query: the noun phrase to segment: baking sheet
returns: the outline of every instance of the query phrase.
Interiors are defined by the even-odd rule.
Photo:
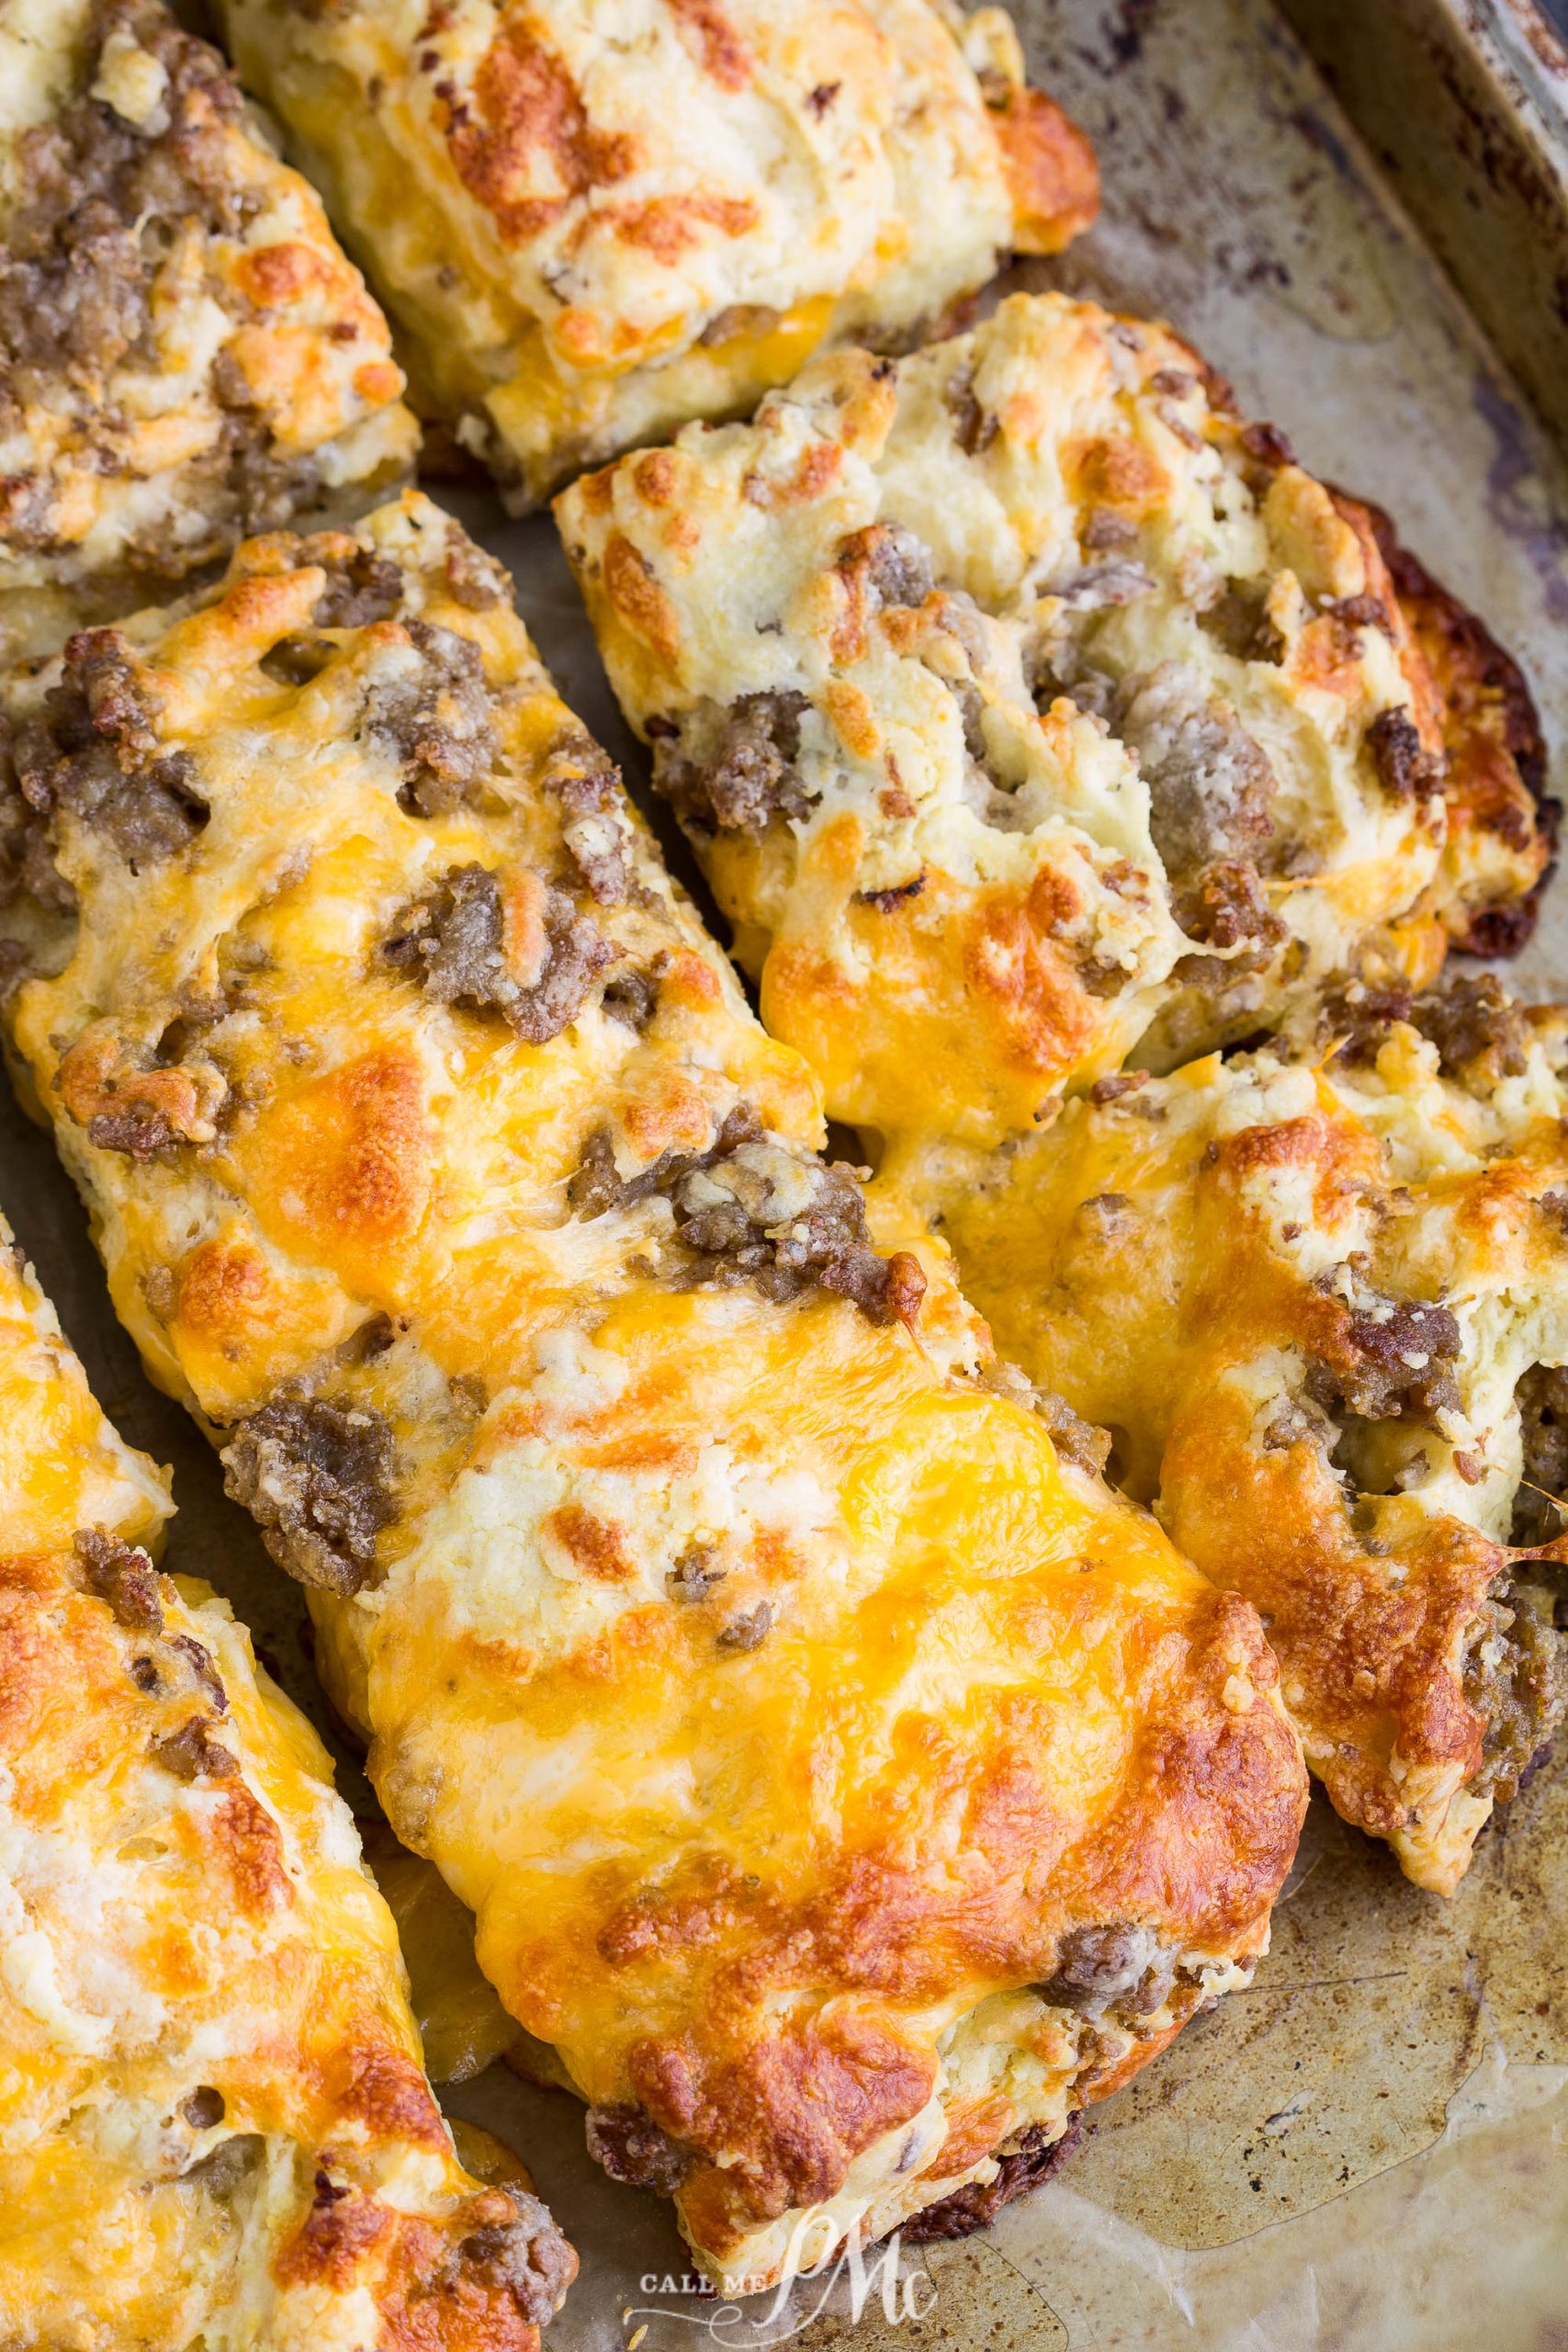
[[[550,2352],[678,2347],[845,2345],[860,2352],[1044,2352],[1203,2346],[1203,2352],[1516,2352],[1568,2342],[1568,1773],[1544,1772],[1483,1841],[1452,1904],[1419,1893],[1318,1803],[1259,1974],[1104,2108],[1059,2177],[979,2237],[739,2307],[682,2291],[684,2262],[668,2207],[606,2180],[583,2153],[581,2109],[496,2069],[447,2093],[450,2109],[497,2129],[521,2148],[582,2256],[582,2276],[548,2336]],[[1097,140],[1107,181],[1104,221],[1079,248],[1031,277],[1167,314],[1235,379],[1245,406],[1285,426],[1305,463],[1393,508],[1413,548],[1489,618],[1530,670],[1559,763],[1568,722],[1568,487],[1562,465],[1454,293],[1385,194],[1327,88],[1267,0],[1022,0],[1032,71],[1066,101]],[[0,1195],[118,1424],[173,1469],[179,1505],[168,1565],[208,1577],[233,1599],[282,1680],[328,1732],[351,1804],[373,1804],[356,1761],[325,1717],[302,1644],[299,1593],[271,1565],[194,1428],[147,1384],[113,1321],[82,1216],[47,1143],[7,1101],[0,1108]],[[646,773],[615,711],[548,523],[506,526],[485,492],[446,497],[513,571],[521,607],[569,700],[623,762],[640,797]],[[1551,994],[1568,985],[1568,894],[1557,888],[1517,981]],[[673,863],[695,879],[656,809]]]

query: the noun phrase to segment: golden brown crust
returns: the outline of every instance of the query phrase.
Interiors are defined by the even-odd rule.
[[[1456,945],[1467,953],[1498,958],[1520,952],[1533,934],[1542,895],[1553,869],[1562,806],[1547,790],[1547,752],[1536,707],[1524,673],[1479,617],[1439,583],[1399,540],[1397,527],[1387,513],[1369,503],[1366,508],[1404,612],[1421,650],[1439,696],[1448,764],[1446,787],[1450,839],[1449,861],[1460,881],[1446,919]]]
[[[486,5],[435,15],[409,0],[304,10],[276,0],[227,0],[226,16],[243,71],[289,127],[405,330],[423,405],[491,464],[518,507],[536,502],[582,468],[694,417],[740,413],[823,345],[861,334],[891,348],[908,344],[983,286],[1004,251],[1055,252],[1094,217],[1099,186],[1089,145],[1050,100],[1028,87],[1011,21],[996,6],[964,15],[931,0],[657,0],[628,41],[615,8]]]
[[[13,1028],[75,1173],[102,1211],[116,1298],[159,1377],[220,1429],[230,1476],[283,1562],[307,1581],[333,1693],[371,1736],[369,1766],[394,1825],[477,1914],[480,1961],[513,2013],[592,2109],[593,2146],[613,2171],[675,2190],[699,2256],[717,2276],[782,2277],[831,2240],[987,2182],[1026,2132],[1054,2136],[1252,1964],[1299,1826],[1305,1785],[1257,1617],[1190,1571],[1156,1528],[1058,1455],[1024,1385],[1009,1386],[923,1231],[868,1228],[854,1173],[819,1162],[820,1109],[805,1066],[761,1033],[593,746],[554,694],[508,605],[459,601],[468,544],[426,501],[405,500],[343,540],[257,542],[220,591],[12,687],[25,892],[14,922],[35,960],[13,1001]],[[114,1068],[198,1068],[221,1081],[210,1140],[82,1126],[54,1081],[85,1028],[115,1040]],[[533,875],[533,961],[513,957],[500,876]],[[46,927],[47,854],[81,910]],[[110,733],[80,752],[75,713],[90,688]],[[186,818],[164,805],[175,752]]]
[[[1093,223],[1100,207],[1100,179],[1094,151],[1086,135],[1045,93],[1031,88],[1008,86],[999,105],[991,107],[1014,210],[1013,245],[1020,254],[1048,254],[1058,253]]]
[[[255,1664],[243,1632],[205,1588],[159,1576],[143,1549],[171,1510],[165,1476],[118,1442],[6,1235],[0,1271],[0,2337],[6,2345],[182,2352],[193,2342],[265,2344],[279,2352],[528,2352],[575,2263],[530,2192],[482,2185],[462,2169],[422,2068],[390,1919],[359,1867],[357,1844],[320,1742]]]

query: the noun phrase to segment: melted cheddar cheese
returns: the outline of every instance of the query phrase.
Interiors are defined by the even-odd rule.
[[[391,481],[412,464],[417,436],[381,315],[334,243],[315,194],[263,143],[215,52],[178,29],[159,0],[0,0],[0,650],[58,645],[79,612],[118,610],[231,549],[243,534]]]
[[[424,2077],[390,1917],[360,1862],[358,1843],[318,1738],[256,1663],[243,1628],[203,1584],[159,1576],[147,1552],[172,1510],[166,1479],[108,1427],[36,1284],[8,1245],[0,1257],[0,2346],[20,2352],[403,2352],[418,2346],[529,2352],[575,2265],[528,2187],[484,2186],[462,2167]]]
[[[581,467],[698,416],[741,413],[828,340],[904,341],[983,283],[1003,250],[1056,251],[1094,215],[1098,192],[1091,152],[1055,106],[1025,85],[1017,38],[1000,7],[965,17],[942,0],[636,0],[636,6],[469,0],[432,12],[419,0],[358,0],[310,10],[284,0],[225,0],[224,14],[243,73],[280,116],[404,332],[420,402],[494,468],[519,512]]]
[[[1530,792],[1529,700],[1507,702],[1504,659],[1481,632],[1450,640],[1440,695],[1379,548],[1379,520],[1296,467],[1273,428],[1245,424],[1224,388],[1171,333],[1058,296],[1012,298],[975,332],[892,363],[853,351],[817,359],[749,424],[698,430],[584,479],[558,501],[558,520],[615,689],[714,886],[773,1034],[800,1048],[823,1079],[829,1112],[902,1149],[943,1137],[995,1146],[1030,1131],[1055,1097],[1137,1059],[1157,1067],[1273,1020],[1316,975],[1359,967],[1387,979],[1430,978],[1450,935],[1481,938],[1536,888],[1550,851]],[[1431,599],[1415,616],[1437,650]]]
[[[1520,1012],[1487,978],[1433,992],[1338,990],[1282,1041],[1226,1061],[1211,1055],[1165,1078],[1114,1078],[1008,1155],[935,1150],[906,1171],[915,1196],[945,1233],[1004,1350],[1115,1435],[1117,1473],[1200,1566],[1262,1611],[1309,1762],[1347,1819],[1390,1841],[1413,1880],[1447,1894],[1465,1871],[1479,1829],[1548,1741],[1568,1699],[1568,1637],[1555,1628],[1568,1478],[1567,1030],[1560,1011]]]
[[[10,1034],[94,1211],[116,1299],[155,1378],[194,1405],[279,1558],[307,1582],[333,1691],[370,1736],[370,1769],[393,1826],[476,1914],[480,1962],[549,2069],[590,2102],[590,2143],[613,2173],[672,2189],[698,2259],[719,2280],[786,2277],[852,2230],[867,2235],[1001,2180],[1252,1966],[1302,1819],[1305,1782],[1256,1616],[1190,1569],[1150,1521],[1054,1444],[1026,1383],[998,1368],[937,1246],[918,1226],[869,1227],[856,1172],[819,1161],[820,1101],[806,1065],[758,1026],[596,748],[553,692],[491,567],[434,506],[410,497],[344,537],[255,541],[210,595],[73,641],[65,660],[11,681],[13,931],[28,973],[11,997]]]

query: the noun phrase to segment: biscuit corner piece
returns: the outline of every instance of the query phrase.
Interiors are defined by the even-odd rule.
[[[1482,629],[1404,557],[1380,517],[1307,473],[1275,429],[1237,414],[1228,388],[1168,329],[1057,295],[1014,296],[972,332],[890,362],[862,350],[821,356],[744,424],[698,430],[583,478],[556,507],[614,685],[758,978],[764,1020],[819,1070],[832,1116],[911,1146],[1003,1143],[1134,1056],[1163,1068],[1277,1021],[1296,995],[1336,971],[1421,985],[1454,940],[1498,949],[1521,944],[1551,850],[1551,807],[1540,805],[1540,737],[1519,676]]]
[[[936,0],[648,0],[630,21],[611,6],[382,6],[367,0],[225,0],[224,17],[246,82],[274,107],[401,330],[418,404],[492,469],[520,513],[583,468],[687,421],[743,412],[823,343],[853,338],[904,348],[983,285],[1007,252],[1056,252],[1095,215],[1099,186],[1089,144],[1048,98],[1027,85],[1018,39],[1004,9],[963,10]]]
[[[218,589],[72,644],[10,684],[10,1033],[96,1217],[117,1303],[159,1382],[197,1408],[276,1558],[309,1588],[323,1671],[364,1731],[391,1824],[476,1916],[479,1962],[552,2076],[586,2101],[590,2147],[614,2177],[672,2193],[699,2262],[726,2289],[807,2269],[851,2233],[968,2228],[1040,2173],[1084,2106],[1113,2090],[1256,1962],[1301,1826],[1306,1781],[1257,1614],[1208,1584],[1094,1475],[1094,1435],[999,1366],[929,1234],[870,1221],[858,1171],[822,1161],[820,1096],[802,1061],[762,1032],[596,747],[549,685],[495,569],[429,501],[411,495],[344,535],[248,542]]]
[[[158,2352],[223,2343],[296,2352],[388,2352],[405,2345],[533,2352],[576,2262],[505,2151],[473,2147],[466,2171],[424,2077],[390,1917],[367,1876],[321,1742],[256,1662],[243,1630],[205,1584],[160,1575],[149,1553],[172,1509],[164,1477],[107,1425],[51,1311],[0,1224],[0,2341],[12,2346],[136,2345]]]
[[[73,619],[123,610],[230,550],[243,535],[386,486],[412,465],[418,438],[383,319],[335,243],[316,195],[265,145],[217,52],[180,29],[159,0],[62,0],[51,8],[0,0],[0,77],[6,97],[0,147],[0,648],[58,645]]]
[[[1342,984],[1256,1051],[1206,1057],[1162,1079],[1129,1071],[1066,1108],[1051,1131],[943,1193],[943,1226],[1001,1347],[1117,1433],[1118,1476],[1156,1507],[1174,1541],[1216,1581],[1245,1593],[1263,1613],[1310,1765],[1345,1817],[1392,1845],[1408,1876],[1436,1893],[1452,1893],[1490,1815],[1543,1759],[1568,1707],[1564,1555],[1568,1555],[1568,1023],[1561,1008],[1517,1006],[1486,975],[1425,990]]]

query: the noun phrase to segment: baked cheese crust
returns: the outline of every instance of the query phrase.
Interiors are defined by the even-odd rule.
[[[744,413],[827,340],[904,345],[982,284],[1005,251],[1055,252],[1094,216],[1099,188],[1089,146],[1048,98],[1028,87],[1011,21],[998,6],[966,15],[945,0],[224,0],[223,15],[246,82],[272,105],[403,332],[418,402],[492,468],[519,513],[586,465],[698,417]]]
[[[1004,1350],[1115,1435],[1117,1473],[1214,1580],[1245,1593],[1262,1612],[1309,1761],[1344,1816],[1391,1842],[1411,1878],[1443,1894],[1458,1883],[1481,1826],[1548,1742],[1568,1700],[1568,1638],[1552,1621],[1562,1605],[1568,1456],[1568,1015],[1512,1006],[1489,977],[1432,991],[1337,989],[1285,1039],[1226,1061],[1212,1055],[1165,1078],[1113,1077],[1066,1109],[1049,1131],[999,1154],[933,1150],[911,1174]]]
[[[358,1841],[317,1736],[255,1662],[243,1630],[204,1584],[160,1576],[148,1555],[172,1509],[166,1479],[106,1423],[51,1311],[0,1223],[0,2344],[10,2352],[398,2352],[413,2346],[532,2352],[576,2264],[527,2184],[484,2186],[462,2166],[424,2077],[390,1916],[360,1863]]]
[[[1429,978],[1450,935],[1472,937],[1535,888],[1551,848],[1529,786],[1522,711],[1471,645],[1448,664],[1475,692],[1445,700],[1406,619],[1369,512],[1311,478],[1169,332],[1058,296],[1013,297],[975,332],[892,363],[851,351],[816,360],[748,424],[698,431],[584,479],[558,502],[558,521],[617,693],[713,884],[773,1033],[801,1048],[823,1079],[829,1114],[894,1141],[946,1136],[989,1144],[1029,1130],[1053,1097],[1138,1058],[1160,1066],[1271,1021],[1316,976]],[[1461,815],[1451,825],[1443,788],[1452,772]]]
[[[1306,1786],[1258,1620],[1073,1458],[1090,1434],[999,1367],[928,1235],[868,1227],[855,1171],[822,1163],[818,1093],[800,1058],[763,1035],[597,749],[551,690],[494,569],[428,501],[407,497],[345,537],[254,541],[210,595],[83,638],[11,684],[13,1045],[96,1216],[117,1304],[155,1377],[200,1413],[279,1559],[310,1586],[321,1658],[339,1702],[371,1736],[370,1769],[394,1826],[476,1914],[480,1962],[554,2074],[590,2102],[590,2145],[614,2174],[673,2191],[698,2259],[720,2281],[783,2278],[855,2228],[866,2236],[1026,2177],[1045,2146],[1253,1963],[1298,1832]]]
[[[383,319],[333,241],[317,197],[261,142],[217,53],[178,29],[158,0],[0,0],[0,643],[23,650],[59,645],[75,616],[118,610],[313,503],[385,484],[411,466],[418,438]]]

